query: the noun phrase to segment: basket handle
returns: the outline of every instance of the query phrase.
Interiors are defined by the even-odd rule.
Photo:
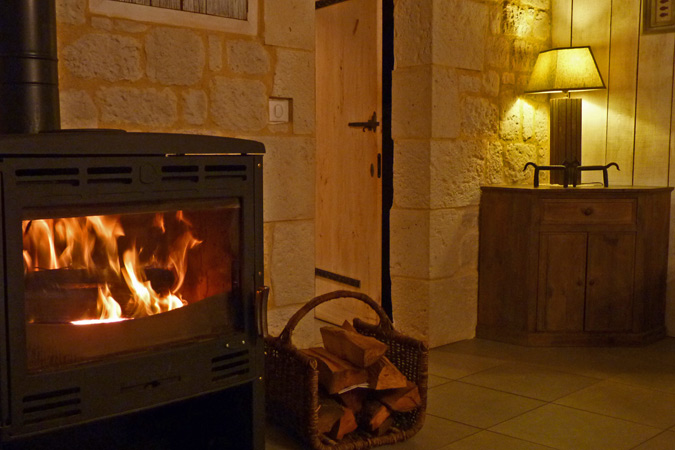
[[[291,336],[293,331],[300,321],[307,313],[321,304],[339,298],[353,298],[362,301],[372,308],[377,314],[380,320],[378,326],[381,330],[389,331],[393,331],[393,325],[386,313],[379,304],[370,297],[364,293],[342,290],[331,292],[315,297],[304,305],[291,317],[279,336],[280,342],[285,345],[291,345]]]

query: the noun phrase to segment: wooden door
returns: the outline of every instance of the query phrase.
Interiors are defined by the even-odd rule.
[[[538,327],[539,331],[576,331],[580,332],[584,330],[584,316],[586,271],[587,233],[543,233],[541,237],[540,250],[539,306]]]
[[[635,233],[615,233],[606,232],[589,234],[588,249],[588,263],[585,317],[585,331],[628,331],[632,330],[633,308],[633,295],[635,247]]]
[[[340,289],[354,290],[365,293],[381,303],[382,222],[381,126],[377,126],[374,131],[349,125],[349,123],[381,120],[381,90],[382,6],[380,0],[347,0],[316,9],[316,137],[317,141],[316,184],[316,295]],[[316,312],[317,317],[336,323],[355,317],[372,318],[369,308],[361,303],[343,300],[322,305]]]

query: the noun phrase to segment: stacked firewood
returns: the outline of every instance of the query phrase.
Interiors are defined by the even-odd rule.
[[[411,411],[420,406],[421,400],[418,387],[407,379],[385,355],[388,349],[387,345],[374,338],[360,334],[346,321],[342,327],[329,326],[321,328],[324,347],[317,347],[301,350],[307,355],[316,359],[318,366],[320,390],[320,402],[318,414],[318,430],[333,440],[340,440],[347,434],[359,429],[367,431],[375,435],[385,434],[393,425],[393,413]]]

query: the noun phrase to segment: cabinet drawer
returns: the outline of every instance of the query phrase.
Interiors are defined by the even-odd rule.
[[[556,200],[552,199],[546,199],[542,201],[542,223],[551,224],[633,224],[636,220],[636,203],[635,199],[582,200],[572,199],[569,200],[565,199]]]

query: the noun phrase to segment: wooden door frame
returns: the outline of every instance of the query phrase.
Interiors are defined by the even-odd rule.
[[[393,309],[391,293],[390,258],[390,211],[393,205],[393,171],[394,143],[392,137],[392,74],[394,67],[394,0],[380,0],[382,4],[382,78],[381,82],[382,112],[381,124],[382,130],[382,143],[381,147],[382,159],[382,208],[381,217],[382,227],[381,234],[382,238],[381,263],[381,305],[388,315],[393,321]],[[325,7],[349,0],[316,0],[315,9]]]

